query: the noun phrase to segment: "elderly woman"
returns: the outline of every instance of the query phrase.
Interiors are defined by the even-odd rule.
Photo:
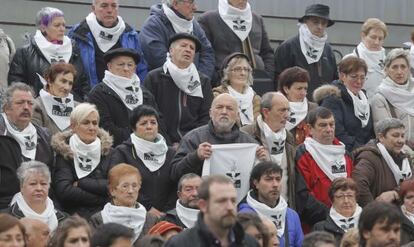
[[[372,119],[370,107],[368,100],[362,88],[366,79],[367,69],[367,64],[360,58],[351,56],[342,60],[339,65],[339,80],[333,82],[329,85],[319,87],[313,94],[314,100],[321,105],[329,109],[333,112],[335,120],[335,136],[346,145],[346,150],[350,152],[355,149],[366,144],[370,139],[374,137]]]
[[[297,146],[298,145],[304,142],[305,138],[309,135],[310,131],[307,124],[306,118],[308,113],[317,107],[317,104],[308,101],[306,97],[307,95],[308,83],[310,79],[309,72],[297,66],[289,68],[285,69],[279,76],[278,87],[279,92],[286,96],[289,101],[290,112],[290,116],[289,120],[286,124],[285,128],[291,132],[294,135]]]
[[[8,246],[17,247],[24,247],[25,245],[25,231],[24,227],[20,221],[18,219],[7,214],[0,214],[0,246],[3,247],[10,247]]]
[[[356,201],[357,193],[357,186],[353,179],[349,178],[336,178],[332,183],[330,187],[328,192],[330,199],[332,202],[332,206],[328,215],[325,221],[321,221],[314,226],[314,230],[319,231],[325,231],[331,233],[335,238],[338,246],[340,243],[342,238],[345,233],[352,229],[357,228],[357,225],[360,213],[362,212],[362,208],[358,205]]]
[[[250,64],[249,59],[244,53],[233,53],[225,58],[222,66],[223,76],[221,85],[213,89],[214,97],[223,93],[228,93],[238,101],[239,105],[239,113],[241,125],[252,124],[259,114],[260,112],[260,97],[254,91],[251,86],[253,82],[252,68]]]
[[[102,209],[108,199],[106,186],[107,182],[106,176],[109,169],[108,156],[111,150],[112,139],[107,132],[98,127],[99,119],[99,114],[95,106],[88,103],[83,103],[74,108],[70,116],[71,130],[56,134],[52,138],[51,144],[56,153],[55,173],[53,178],[53,182],[56,194],[65,211],[71,214],[76,213],[83,217],[88,217]]]
[[[407,144],[410,148],[414,149],[414,84],[411,79],[409,53],[402,49],[393,49],[388,54],[385,61],[385,70],[386,78],[384,78],[378,88],[378,92],[372,97],[371,104],[373,117],[374,123],[375,123],[385,118],[397,118],[403,121],[403,122],[406,127],[405,136]]]
[[[414,241],[414,179],[410,178],[412,179],[406,180],[401,183],[399,191],[400,200],[402,201],[401,209],[403,217],[402,216],[401,233],[401,240],[400,244],[402,245]]]
[[[16,172],[20,182],[20,192],[15,195],[12,200],[11,205],[6,211],[6,212],[19,219],[24,217],[37,219],[47,224],[52,232],[57,227],[58,223],[67,217],[67,215],[59,210],[55,209],[53,201],[48,197],[51,179],[51,175],[48,167],[44,163],[37,161],[30,161],[26,162],[23,162]]]
[[[90,247],[91,232],[90,228],[86,220],[78,216],[70,216],[61,223],[58,227],[55,232],[53,232],[51,237],[47,245],[49,247]]]
[[[155,109],[146,105],[140,105],[131,111],[130,126],[133,131],[129,139],[115,148],[111,154],[110,162],[111,166],[121,163],[125,163],[130,164],[137,168],[142,176],[142,185],[139,194],[139,202],[154,215],[159,217],[163,216],[165,211],[175,208],[177,198],[176,194],[177,188],[176,183],[170,179],[170,175],[172,167],[170,163],[175,153],[173,149],[168,147],[163,136],[158,133],[159,125],[159,115]]]
[[[77,103],[75,102],[71,93],[75,76],[76,76],[76,71],[73,65],[66,63],[55,63],[48,68],[45,74],[45,79],[47,83],[44,89],[40,89],[39,96],[35,102],[32,121],[33,122],[40,126],[45,127],[50,131],[52,135],[68,129],[70,125],[70,115]]]
[[[137,202],[142,179],[138,169],[130,165],[122,163],[111,168],[108,175],[108,187],[111,198],[111,202],[106,204],[102,211],[99,212],[92,216],[89,223],[95,228],[103,224],[112,222],[113,223],[117,223],[128,227],[134,229],[134,241],[143,237],[156,222],[157,218],[149,214],[143,205]]]
[[[362,207],[373,200],[377,200],[389,202],[396,202],[399,198],[398,194],[395,190],[399,186],[401,182],[411,177],[413,171],[411,161],[404,152],[403,148],[405,141],[405,127],[401,120],[393,118],[387,118],[377,122],[376,127],[377,139],[358,149],[354,152],[355,160],[355,165],[352,176],[357,184],[359,193],[357,198],[359,203]]]
[[[73,92],[74,96],[77,101],[83,101],[90,90],[90,88],[87,75],[84,70],[79,50],[76,44],[71,41],[65,34],[65,24],[64,15],[62,11],[58,9],[50,7],[44,7],[36,14],[36,24],[38,29],[35,34],[30,40],[28,44],[18,49],[11,63],[8,78],[9,84],[18,81],[26,83],[33,87],[37,96],[44,86],[38,75],[43,75],[50,65],[57,62],[62,62],[69,63],[75,66],[78,75],[74,82]]]
[[[374,95],[379,84],[385,76],[384,71],[385,49],[382,47],[385,39],[388,33],[386,24],[380,20],[376,18],[368,18],[364,23],[361,28],[361,41],[351,54],[346,56],[355,56],[360,58],[364,60],[367,64],[368,69],[367,71],[366,80],[363,87],[366,91],[367,96],[370,100],[373,95]]]

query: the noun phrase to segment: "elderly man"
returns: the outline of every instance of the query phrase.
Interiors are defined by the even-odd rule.
[[[25,231],[26,247],[46,247],[50,236],[50,231],[49,226],[45,223],[37,219],[29,218],[26,217],[19,220],[24,225]]]
[[[173,247],[178,246],[182,247],[217,246],[259,246],[257,242],[250,236],[245,234],[240,224],[236,220],[236,190],[231,179],[222,175],[213,175],[206,178],[201,184],[199,190],[199,195],[200,199],[198,203],[201,212],[194,227],[180,233],[168,241],[165,245],[167,247]]]
[[[141,43],[145,58],[148,63],[148,69],[152,70],[162,66],[166,60],[168,51],[168,44],[171,37],[178,33],[187,33],[192,34],[200,40],[201,44],[196,56],[194,62],[199,71],[210,79],[213,73],[215,61],[213,49],[203,30],[194,18],[193,15],[197,8],[194,0],[162,0],[162,4],[157,4],[150,7],[150,15],[143,25],[139,37]]]
[[[189,131],[207,123],[209,119],[208,111],[212,101],[213,95],[209,79],[199,72],[193,62],[195,53],[200,50],[202,45],[197,37],[193,35],[184,33],[179,33],[172,37],[169,42],[169,50],[170,54],[163,66],[150,72],[144,82],[145,87],[154,95],[160,111],[163,115],[165,123],[168,123],[167,128],[167,136],[174,145],[177,146],[182,137]]]
[[[192,173],[188,173],[181,177],[178,183],[178,193],[177,191],[178,199],[176,204],[176,208],[171,210],[166,213],[164,220],[168,221],[177,225],[183,228],[191,228],[195,225],[199,211],[198,204],[199,199],[198,194],[198,189],[202,181],[200,177],[196,174]]]
[[[256,72],[260,71],[269,78],[273,80],[274,74],[274,57],[264,25],[262,17],[253,12],[247,0],[218,0],[218,10],[214,10],[206,12],[199,17],[198,21],[204,30],[214,49],[216,62],[214,75],[211,82],[220,83],[221,78],[220,73],[221,66],[225,57],[235,52],[240,52],[246,54],[251,62]]]
[[[299,30],[299,34],[283,42],[277,49],[275,53],[275,73],[277,78],[284,69],[295,66],[301,67],[305,69],[309,72],[311,78],[309,83],[308,94],[308,99],[311,100],[312,93],[316,88],[325,83],[328,83],[338,78],[338,73],[336,67],[336,61],[331,47],[327,40],[326,28],[335,24],[329,17],[329,7],[321,4],[314,4],[307,7],[304,16],[299,19],[300,25]]]
[[[132,131],[130,127],[129,116],[134,108],[142,104],[146,104],[158,109],[153,95],[149,91],[140,85],[140,80],[136,73],[136,68],[141,58],[135,50],[126,48],[118,48],[107,52],[104,56],[105,63],[107,64],[108,70],[105,71],[105,75],[101,83],[94,88],[89,95],[88,100],[97,106],[100,116],[100,125],[114,137],[114,146],[118,145],[129,138]]]
[[[83,64],[89,76],[90,84],[92,88],[104,78],[104,73],[107,68],[104,59],[104,54],[110,50],[118,48],[130,48],[136,50],[142,58],[135,71],[142,81],[145,77],[147,72],[147,68],[138,38],[138,33],[131,26],[124,22],[121,16],[118,16],[119,0],[92,0],[92,12],[87,16],[85,20],[74,26],[67,35],[76,41],[80,48]]]

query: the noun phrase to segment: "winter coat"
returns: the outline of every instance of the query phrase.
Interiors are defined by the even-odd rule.
[[[142,26],[139,36],[145,58],[148,63],[148,70],[153,70],[163,66],[166,60],[166,56],[169,49],[169,39],[176,34],[171,23],[165,14],[160,3],[155,5],[151,6],[149,16]],[[210,79],[213,75],[215,62],[214,55],[214,51],[202,28],[195,19],[193,22],[193,35],[197,37],[201,43],[201,48],[194,58],[194,62],[199,71]]]
[[[44,87],[37,74],[43,76],[46,71],[50,66],[50,64],[37,45],[33,37],[32,37],[26,45],[18,49],[17,50],[10,66],[8,77],[8,84],[10,85],[14,82],[23,82],[29,85],[34,89],[36,96],[38,96],[40,90]],[[90,90],[89,79],[81,59],[81,51],[75,42],[72,40],[72,54],[69,63],[73,65],[77,71],[72,90],[75,100],[82,102],[86,99],[86,97]]]
[[[107,175],[109,168],[108,155],[111,151],[112,139],[106,131],[98,129],[98,137],[101,141],[101,160],[97,167],[86,177],[79,179],[76,174],[73,158],[74,154],[69,145],[69,139],[74,133],[71,131],[67,131],[54,135],[52,139],[52,146],[56,153],[56,167],[54,176],[51,178],[56,191],[57,197],[61,203],[64,211],[70,214],[78,213],[82,217],[88,218],[93,214],[101,210],[108,200],[107,181]],[[74,182],[77,182],[77,186],[74,186]]]
[[[180,219],[177,213],[176,208],[175,208],[166,212],[166,215],[160,220],[167,221],[183,228],[184,229],[188,228],[187,227]]]
[[[298,145],[303,143],[306,137],[310,135],[310,129],[308,125],[306,120],[308,115],[306,115],[304,119],[297,125],[292,129],[290,131],[295,139],[295,144]],[[312,102],[308,101],[308,110],[307,114],[317,108],[318,106],[317,104]]]
[[[7,81],[8,73],[10,64],[14,55],[16,51],[15,46],[11,38],[5,33],[4,33],[3,29],[0,29],[0,92],[5,90],[6,89],[8,84]]]
[[[220,134],[215,132],[212,122],[210,120],[207,124],[191,131],[184,136],[172,161],[172,167],[171,176],[173,180],[178,182],[182,175],[189,173],[194,173],[201,176],[204,161],[199,158],[197,154],[197,149],[200,144],[204,142],[207,142],[211,144],[220,144],[243,143],[257,143],[257,141],[245,133],[241,132],[236,124],[233,127],[230,133]]]
[[[79,47],[82,60],[84,67],[89,77],[90,88],[92,88],[101,81],[98,78],[97,72],[95,55],[97,47],[96,46],[96,42],[90,30],[88,25],[85,20],[80,23],[73,26],[69,32],[68,36],[75,40]],[[138,39],[138,33],[129,25],[125,22],[125,30],[121,35],[118,42],[122,48],[130,48],[136,50],[140,56],[140,62],[137,64],[136,73],[142,81],[143,81],[147,73],[147,66],[142,52],[140,43]]]
[[[220,16],[218,10],[212,10],[204,13],[199,16],[198,21],[205,32],[207,37],[211,43],[214,50],[216,63],[215,64],[215,72],[211,82],[219,82],[222,75],[221,71],[224,58],[229,55],[235,52],[244,52],[247,41],[254,56],[254,64],[256,65],[255,69],[265,71],[268,77],[273,80],[275,68],[273,50],[270,44],[269,40],[262,17],[252,11],[252,27],[247,39],[243,43],[227,25]]]
[[[129,138],[132,131],[129,120],[129,116],[131,115],[132,111],[127,107],[125,105],[119,96],[108,86],[104,83],[101,83],[94,87],[88,97],[89,102],[96,105],[100,115],[100,126],[107,131],[112,135],[114,139],[113,143],[114,147],[120,144]],[[153,95],[145,87],[141,87],[143,94],[143,104],[151,106],[157,110],[158,108]],[[160,129],[163,130],[163,124],[159,123],[161,127]]]
[[[401,212],[401,236],[400,245],[408,244],[409,243],[414,241],[414,223],[411,221]]]
[[[330,85],[321,87],[316,90],[314,94],[314,99],[318,102],[320,106],[324,106],[332,111],[335,119],[335,136],[346,145],[346,150],[350,152],[355,149],[364,145],[374,137],[373,122],[371,113],[366,127],[362,127],[361,122],[354,114],[354,107],[352,99],[343,83],[340,80],[332,82],[332,86],[336,86],[339,90],[339,97],[335,94],[331,94],[334,89],[329,87]]]
[[[343,236],[345,233],[345,231],[343,229],[336,225],[336,224],[330,216],[328,215],[326,219],[326,220],[319,222],[318,223],[314,225],[313,230],[316,231],[322,231],[327,232],[331,234],[335,237],[336,245],[337,246],[339,246]]]
[[[7,210],[2,211],[2,213],[6,213],[18,219],[22,219],[22,218],[26,217],[23,213],[16,202],[14,204],[6,209]],[[59,223],[66,219],[69,215],[64,212],[60,211],[55,208],[55,214]]]
[[[173,143],[179,142],[184,135],[188,132],[207,123],[210,119],[209,112],[213,96],[211,86],[208,78],[200,74],[200,78],[203,96],[203,98],[188,95],[177,87],[169,73],[164,73],[163,68],[162,67],[149,72],[144,83],[145,87],[153,94],[159,109],[167,126],[166,125],[167,136],[163,135]]]
[[[280,45],[277,48],[275,52],[275,68],[276,80],[278,80],[279,75],[286,69],[294,66],[298,66],[308,71],[310,75],[310,78],[308,92],[308,99],[312,101],[311,97],[314,90],[320,86],[328,83],[338,78],[338,74],[337,70],[335,57],[330,44],[327,42],[325,45],[324,50],[321,57],[318,62],[310,64],[307,63],[306,59],[301,50],[299,38],[299,34],[287,40],[286,40]]]
[[[171,165],[171,161],[175,153],[174,149],[169,148],[166,155],[166,159],[162,167],[156,171],[152,172],[147,168],[137,154],[134,146],[130,138],[115,148],[111,153],[109,161],[111,168],[121,163],[124,163],[132,165],[139,169],[142,179],[141,188],[139,192],[138,200],[148,211],[153,207],[160,211],[164,212],[175,207],[175,205],[177,198],[177,186],[175,182],[170,179]]]
[[[310,153],[306,149],[305,145],[301,144],[298,148],[296,152],[296,166],[298,170],[302,175],[311,194],[318,200],[324,204],[328,207],[331,207],[332,203],[329,197],[328,192],[332,182],[330,179],[322,170],[318,165]],[[351,177],[352,172],[353,168],[353,162],[352,157],[350,153],[346,152],[345,157],[347,177]],[[335,138],[332,145],[339,145],[339,141]]]
[[[169,239],[164,245],[166,247],[203,247],[220,246],[216,238],[204,222],[202,213],[200,213],[197,221],[194,227],[188,229]],[[230,230],[233,234],[234,238],[229,245],[229,247],[257,247],[259,246],[257,242],[254,238],[249,235],[245,234],[244,230],[240,224],[236,222]]]

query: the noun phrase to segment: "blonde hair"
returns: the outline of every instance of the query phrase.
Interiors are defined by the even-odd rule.
[[[377,18],[368,18],[363,24],[360,31],[366,35],[368,35],[369,31],[373,29],[378,29],[384,32],[384,38],[386,38],[388,34],[388,32],[386,24],[379,19]]]
[[[88,117],[89,114],[93,112],[96,112],[98,115],[98,122],[99,120],[99,113],[95,105],[94,104],[86,103],[82,103],[78,105],[77,105],[70,115],[70,119],[71,125],[77,125],[83,120]]]

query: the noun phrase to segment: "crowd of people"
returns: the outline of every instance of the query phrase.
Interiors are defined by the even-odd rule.
[[[207,11],[195,19],[196,3],[192,0],[165,0],[151,7],[149,16],[138,32],[119,15],[119,0],[92,0],[91,11],[84,20],[72,27],[67,35],[63,10],[45,6],[36,15],[36,32],[23,47],[15,48],[11,39],[0,30],[0,82],[2,107],[0,117],[0,247],[12,246],[43,247],[213,246],[299,247],[304,246],[412,246],[414,241],[414,90],[411,71],[414,52],[398,48],[386,52],[383,43],[388,34],[387,25],[377,18],[368,18],[361,27],[361,42],[337,64],[328,40],[327,28],[336,23],[330,18],[329,6],[318,4],[307,5],[304,15],[298,19],[298,34],[282,43],[275,51],[271,48],[262,17],[252,11],[248,0],[218,0],[218,10]]]

